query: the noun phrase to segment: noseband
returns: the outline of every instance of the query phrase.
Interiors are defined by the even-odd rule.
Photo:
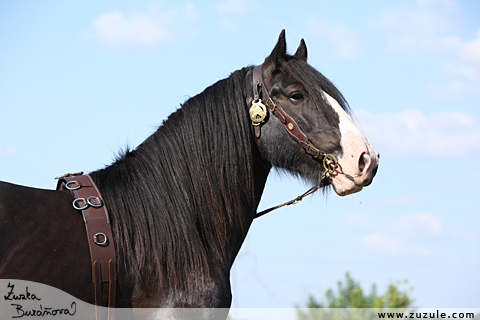
[[[265,84],[262,73],[262,64],[253,68],[253,85],[254,97],[249,112],[255,132],[255,135],[258,141],[261,135],[261,127],[268,119],[268,111],[278,119],[287,133],[304,149],[306,153],[316,159],[321,159],[325,170],[321,179],[320,185],[313,187],[297,198],[283,204],[268,209],[256,214],[256,218],[281,207],[297,203],[307,196],[313,193],[324,186],[324,180],[327,179],[327,174],[333,174],[338,166],[338,162],[335,156],[324,152],[314,146],[293,118],[287,114],[280,104],[276,104],[268,94],[268,90]],[[265,101],[265,105],[259,95],[261,94]]]

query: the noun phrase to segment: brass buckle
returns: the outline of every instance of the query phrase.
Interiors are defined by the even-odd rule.
[[[319,158],[321,153],[321,151],[312,145],[310,144],[308,144],[306,150],[307,153],[315,158]],[[313,153],[311,151],[312,149]]]
[[[270,112],[274,113],[276,109],[276,105],[270,97],[269,97],[266,102],[267,103],[265,103],[268,108],[270,111]],[[270,102],[272,104],[272,108],[269,107]]]

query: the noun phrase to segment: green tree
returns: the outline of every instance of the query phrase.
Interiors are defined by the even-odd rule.
[[[307,309],[297,309],[298,320],[329,319],[353,319],[357,318],[362,319],[366,319],[371,318],[364,312],[359,310],[355,311],[355,315],[350,311],[336,311],[330,309],[343,308],[341,309],[364,308],[386,310],[394,308],[405,310],[412,307],[414,301],[411,295],[411,288],[404,291],[399,290],[400,285],[407,284],[407,280],[389,284],[386,291],[383,295],[377,295],[376,285],[372,284],[370,291],[368,294],[362,289],[359,282],[353,279],[347,271],[345,278],[345,282],[338,281],[337,286],[337,292],[329,288],[325,294],[325,302],[316,299],[313,295],[309,295],[306,305]]]

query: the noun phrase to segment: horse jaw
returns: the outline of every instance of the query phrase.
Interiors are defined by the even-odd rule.
[[[377,171],[379,160],[379,154],[371,143],[364,135],[356,125],[352,119],[338,103],[338,102],[325,92],[323,92],[325,100],[328,102],[339,116],[339,128],[341,135],[342,156],[338,158],[338,166],[334,173],[330,174],[332,185],[336,193],[340,196],[344,196],[358,192],[371,183]]]

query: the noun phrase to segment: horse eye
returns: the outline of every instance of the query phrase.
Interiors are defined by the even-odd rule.
[[[294,102],[299,102],[303,100],[304,98],[304,97],[301,93],[297,92],[294,93],[289,96],[290,97],[288,98]]]

